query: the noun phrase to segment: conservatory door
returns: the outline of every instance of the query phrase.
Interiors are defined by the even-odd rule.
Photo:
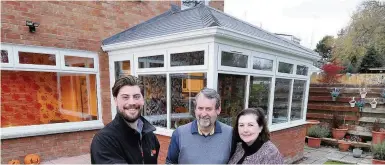
[[[133,58],[133,54],[123,54],[121,55],[114,55],[109,57],[109,61],[110,81],[110,88],[112,88],[114,84],[117,79],[123,76],[129,75],[133,75],[134,73]],[[115,102],[114,102],[112,94],[111,95],[111,112],[112,118],[113,120],[117,112]]]

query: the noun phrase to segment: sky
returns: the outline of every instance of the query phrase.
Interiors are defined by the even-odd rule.
[[[337,36],[337,32],[348,25],[351,16],[359,4],[365,0],[225,0],[224,12],[228,14],[273,33],[281,33],[293,35],[301,39],[301,45],[309,48],[314,49],[317,43],[326,35],[330,35]]]

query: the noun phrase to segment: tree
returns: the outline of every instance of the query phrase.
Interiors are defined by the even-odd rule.
[[[189,7],[189,8],[197,6],[199,4],[204,2],[204,0],[183,0],[182,3],[183,5]]]
[[[333,49],[335,44],[335,40],[333,36],[327,36],[329,35],[325,36],[317,43],[316,48],[314,51],[318,52],[321,56],[321,57],[325,59],[329,59],[331,57],[332,49]]]
[[[377,56],[377,52],[374,47],[370,47],[372,48],[369,48],[361,63],[360,67],[360,71],[361,73],[365,72],[369,72],[368,71],[369,68],[380,67],[382,66],[381,62],[379,61]]]

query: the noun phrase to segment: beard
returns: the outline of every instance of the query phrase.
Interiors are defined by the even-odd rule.
[[[141,115],[141,111],[142,107],[139,105],[130,105],[128,106],[123,106],[123,109],[119,109],[118,107],[118,113],[123,116],[123,117],[127,122],[132,123],[138,120]],[[137,113],[133,114],[130,112],[128,112],[133,110],[133,108],[136,112]]]
[[[213,122],[211,121],[211,117],[199,117],[198,120],[199,127],[200,126],[204,128],[210,127],[211,126]]]

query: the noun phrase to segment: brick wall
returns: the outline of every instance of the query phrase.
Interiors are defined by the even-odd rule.
[[[218,10],[223,11],[224,11],[224,7],[225,3],[224,5],[224,0],[212,0],[210,1],[209,2],[209,6],[210,6]]]

